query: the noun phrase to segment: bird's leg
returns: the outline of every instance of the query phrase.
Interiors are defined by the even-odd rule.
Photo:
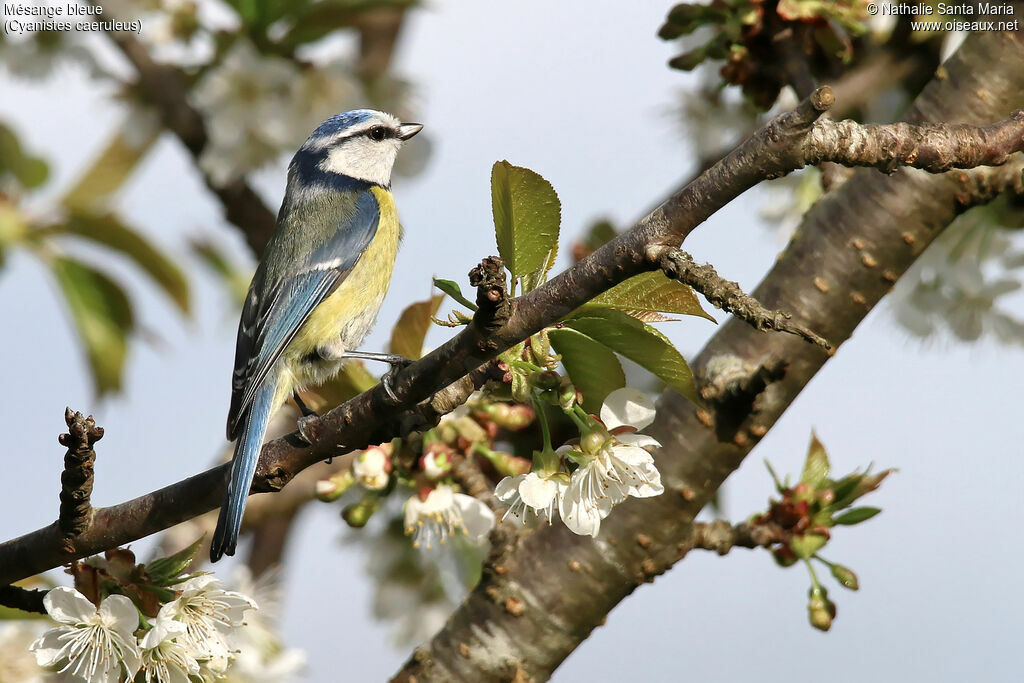
[[[369,352],[356,350],[343,352],[342,358],[369,360],[388,363],[391,367],[382,377],[381,381],[388,396],[393,401],[398,402],[393,385],[396,374],[403,369],[414,362],[398,354]]]
[[[320,415],[314,410],[308,407],[297,391],[293,393],[292,398],[296,405],[299,409],[303,417],[318,416]]]

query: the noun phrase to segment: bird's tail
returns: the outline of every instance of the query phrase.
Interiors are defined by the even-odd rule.
[[[246,502],[272,409],[276,386],[275,381],[265,381],[264,385],[257,391],[236,444],[224,498],[210,550],[211,562],[217,562],[223,554],[234,555]]]

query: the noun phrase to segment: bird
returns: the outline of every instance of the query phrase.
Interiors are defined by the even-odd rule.
[[[389,113],[368,109],[357,109],[334,115],[318,126],[299,148],[289,164],[284,198],[272,233],[245,297],[238,329],[226,438],[236,444],[210,552],[211,562],[235,552],[246,502],[269,419],[291,396],[305,415],[311,413],[298,396],[299,388],[324,381],[338,372],[345,359],[356,358],[389,362],[392,366],[383,383],[389,395],[394,395],[389,381],[395,369],[409,362],[397,355],[357,350],[374,323],[390,283],[402,231],[390,187],[393,164],[402,145],[424,128],[420,123],[404,123]]]

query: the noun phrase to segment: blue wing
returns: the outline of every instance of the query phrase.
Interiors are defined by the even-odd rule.
[[[376,234],[380,212],[376,198],[369,190],[359,192],[352,208],[334,219],[342,224],[328,227],[334,230],[324,243],[302,255],[302,242],[281,240],[268,244],[268,252],[278,247],[291,262],[284,265],[286,271],[277,277],[265,267],[270,254],[266,254],[255,275],[243,308],[238,334],[231,400],[227,425],[228,440],[235,439],[245,422],[244,417],[264,379],[315,308],[335,290],[347,276]],[[278,223],[289,219],[317,221],[318,214],[313,210],[290,210],[286,203]],[[279,230],[294,230],[298,228],[279,227]]]

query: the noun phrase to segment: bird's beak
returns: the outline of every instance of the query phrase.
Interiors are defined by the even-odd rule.
[[[405,123],[400,125],[398,138],[403,141],[408,140],[422,130],[424,124],[414,123]]]

